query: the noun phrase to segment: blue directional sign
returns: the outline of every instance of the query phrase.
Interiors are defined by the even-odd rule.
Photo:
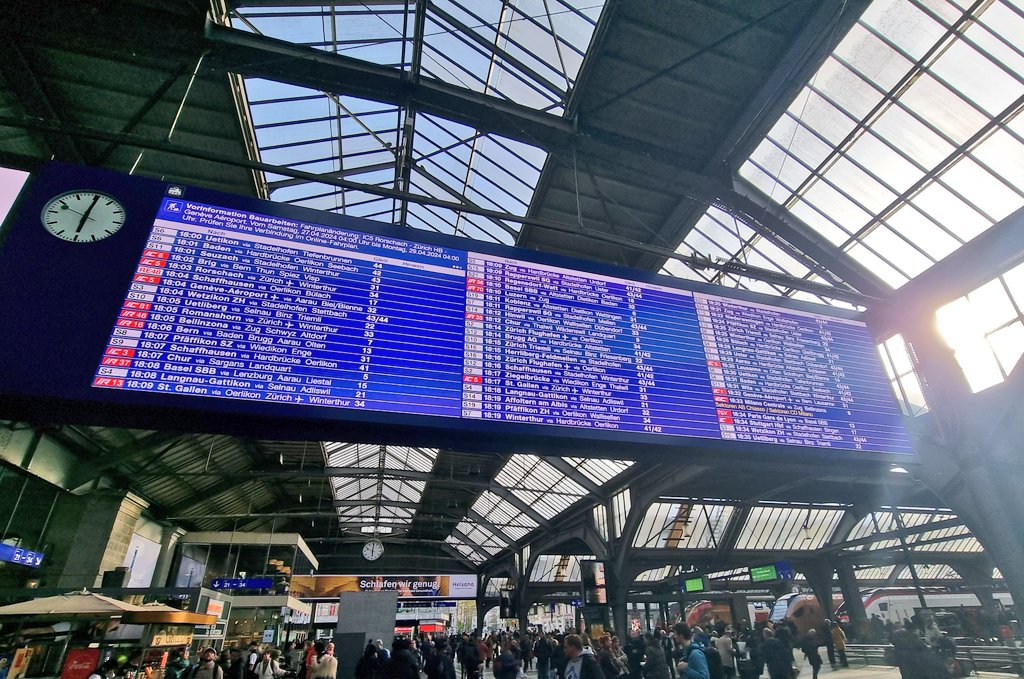
[[[791,561],[786,560],[784,561],[776,561],[775,566],[779,579],[786,580],[794,579],[794,569]]]
[[[578,608],[583,606],[583,602],[582,599],[578,598],[573,598],[571,601],[571,605]]]
[[[240,578],[234,579],[221,578],[212,580],[211,588],[215,590],[230,589],[269,589],[273,587],[274,583],[273,578]]]
[[[29,567],[36,568],[40,566],[44,558],[44,554],[39,552],[32,551],[5,544],[0,544],[0,561],[24,565]]]

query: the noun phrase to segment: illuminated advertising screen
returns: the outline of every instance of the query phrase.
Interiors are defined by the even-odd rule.
[[[35,397],[82,402],[84,411],[129,417],[103,404],[140,405],[130,415],[141,419],[156,408],[216,414],[251,416],[257,427],[267,414],[295,422],[316,420],[405,427],[425,442],[442,430],[490,433],[514,446],[516,435],[679,445],[775,446],[902,455],[912,450],[866,325],[849,314],[790,301],[785,302],[648,274],[382,225],[234,196],[64,165],[52,165],[33,179],[4,235],[2,285],[4,327],[24,343],[25,353],[8,352],[0,397],[7,406],[23,405]]]
[[[400,599],[474,599],[477,595],[477,577],[473,575],[377,575],[355,576],[326,575],[322,576],[294,576],[291,582],[290,595],[302,598],[335,598],[340,594],[346,592],[397,592]]]

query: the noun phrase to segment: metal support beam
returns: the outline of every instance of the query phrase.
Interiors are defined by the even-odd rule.
[[[0,127],[41,130],[147,149],[275,174],[299,178],[309,181],[425,205],[521,224],[530,224],[561,233],[566,233],[639,251],[679,260],[694,268],[726,271],[824,296],[862,304],[872,301],[860,293],[802,280],[770,270],[734,262],[720,262],[706,258],[679,254],[673,250],[614,235],[587,229],[579,225],[526,216],[519,216],[470,204],[441,200],[424,195],[341,179],[331,178],[282,166],[230,156],[205,149],[182,146],[176,143],[149,139],[78,126],[65,125],[49,120],[0,115]]]
[[[603,492],[601,486],[597,484],[581,473],[579,469],[575,467],[563,458],[559,457],[544,457],[544,461],[582,487],[590,494],[597,497],[601,497]]]
[[[16,44],[7,43],[3,59],[0,59],[0,72],[28,114],[43,119],[50,119],[65,123],[69,122],[63,110],[53,102],[44,85],[37,76],[31,60],[26,57],[21,47]],[[75,139],[60,134],[42,130],[42,136],[55,158],[69,162],[84,163],[86,158]]]
[[[456,538],[466,546],[470,548],[474,552],[486,560],[490,560],[492,558],[490,554],[477,545],[461,531],[456,528],[452,530],[452,536]]]
[[[205,34],[212,43],[209,62],[212,67],[248,77],[260,78],[407,107],[475,128],[484,128],[493,133],[542,147],[561,146],[571,139],[574,129],[572,123],[560,117],[428,78],[413,82],[400,70],[291,43],[230,28],[208,21]]]

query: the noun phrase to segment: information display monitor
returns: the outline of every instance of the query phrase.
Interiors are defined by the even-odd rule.
[[[80,167],[52,164],[34,177],[5,230],[0,277],[0,311],[6,336],[19,340],[22,351],[4,353],[0,399],[9,410],[73,405],[80,415],[167,427],[171,411],[188,426],[271,428],[277,436],[306,437],[319,430],[369,440],[402,436],[419,443],[517,446],[583,439],[599,443],[589,450],[609,452],[641,443],[672,448],[797,449],[887,455],[909,454],[912,448],[868,331],[856,315],[643,273],[385,225]]]
[[[758,566],[750,568],[750,576],[752,582],[760,582],[773,581],[779,579],[778,573],[775,564],[767,564],[769,565]]]
[[[709,588],[709,584],[707,578],[703,576],[697,576],[695,577],[690,577],[683,580],[683,591],[686,593],[698,593],[707,591]]]

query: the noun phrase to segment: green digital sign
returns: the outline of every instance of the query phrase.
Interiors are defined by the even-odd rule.
[[[779,578],[777,568],[775,564],[769,564],[750,568],[750,576],[752,582],[762,582],[778,580]]]
[[[703,592],[706,588],[706,579],[702,577],[685,578],[683,588],[685,592],[690,593]]]

